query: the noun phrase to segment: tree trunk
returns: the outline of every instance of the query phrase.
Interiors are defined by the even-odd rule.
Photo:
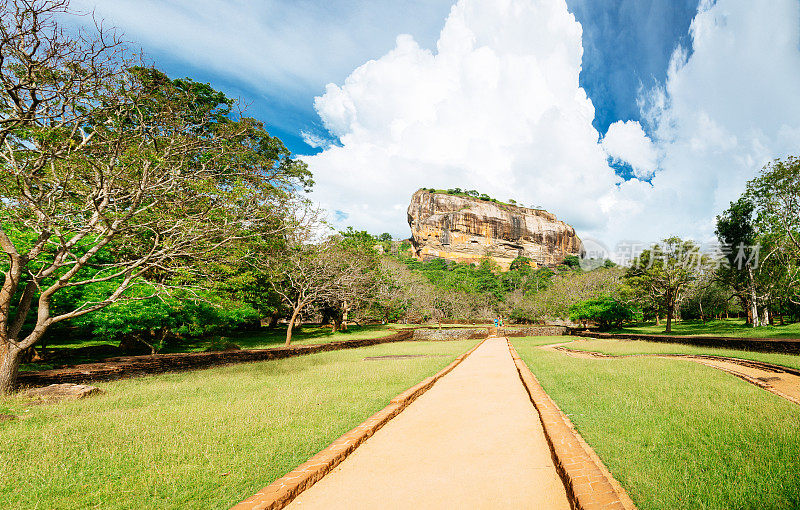
[[[706,322],[705,317],[703,311],[702,304],[702,300],[701,298],[698,302],[699,304],[699,308],[701,319],[702,322]]]
[[[2,361],[0,359],[0,395],[6,395],[10,394],[14,391],[22,357],[21,356],[22,352],[12,344],[7,344],[1,348]]]
[[[659,327],[660,325],[660,313],[657,312],[656,315],[656,326]]]
[[[285,343],[285,347],[289,347],[291,343],[291,340],[293,328],[298,316],[301,309],[303,305],[298,305],[294,310],[291,317],[287,327],[286,339]]]
[[[764,305],[762,312],[762,319],[761,323],[764,327],[765,326],[770,324],[770,314],[768,306]]]
[[[666,329],[666,333],[670,333],[672,330],[672,322],[674,310],[674,303],[669,302],[667,309]]]
[[[753,327],[759,327],[759,318],[757,308],[757,299],[754,279],[751,266],[749,264],[747,265],[750,291],[750,309],[752,316],[752,323]]]
[[[276,327],[280,318],[280,313],[277,311],[271,315],[269,323],[267,327],[270,329]]]

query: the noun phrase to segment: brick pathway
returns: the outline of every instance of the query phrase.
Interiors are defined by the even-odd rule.
[[[570,509],[564,487],[555,469],[539,418],[522,384],[504,338],[490,338],[450,373],[377,432],[329,474],[295,499],[288,507],[297,509],[430,508],[511,508]]]

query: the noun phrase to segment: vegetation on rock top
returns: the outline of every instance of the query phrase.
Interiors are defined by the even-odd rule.
[[[513,207],[518,207],[539,210],[545,210],[540,206],[525,206],[513,199],[509,199],[505,202],[499,200],[491,197],[488,195],[475,190],[463,190],[459,188],[444,189],[426,188],[420,188],[424,191],[427,191],[433,193],[450,195],[490,202]]]

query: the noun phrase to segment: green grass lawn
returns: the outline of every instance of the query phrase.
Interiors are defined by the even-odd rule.
[[[292,334],[292,344],[320,343],[352,339],[376,338],[393,334],[397,331],[384,325],[350,326],[347,331],[333,332],[331,328],[312,325],[307,325]],[[230,334],[226,336],[230,341],[245,349],[253,349],[282,346],[285,341],[286,331],[285,327],[277,327],[273,329],[265,329]],[[113,342],[98,340],[86,340],[66,337],[58,338],[54,337],[47,342],[47,348],[72,348],[102,345],[115,345],[119,342]],[[190,352],[203,350],[209,347],[211,339],[205,338],[194,340],[188,340],[178,346],[167,348],[162,352]]]
[[[228,508],[299,465],[348,430],[388,404],[391,398],[447,365],[457,356],[476,344],[477,340],[446,342],[402,342],[335,351],[287,359],[220,367],[206,370],[136,378],[100,384],[107,394],[80,401],[48,405],[30,405],[19,399],[0,399],[0,411],[23,417],[15,421],[0,422],[0,499],[3,509],[59,508],[148,509],[191,509]],[[427,354],[433,357],[364,361],[363,357],[397,354]]]
[[[722,372],[693,362],[651,358],[638,358],[611,360],[574,358],[558,352],[541,350],[535,341],[512,339],[513,344],[546,390],[573,422],[579,431],[629,493],[641,510],[706,509],[784,509],[800,507],[800,406]]]
[[[380,325],[369,325],[367,326],[350,326],[347,331],[341,331],[333,332],[331,327],[307,326],[292,334],[292,345],[298,345],[324,343],[336,341],[369,339],[385,337],[397,333],[393,329]],[[283,346],[285,342],[286,332],[285,328],[278,328],[274,329],[240,333],[226,337],[232,342],[245,349],[258,349]],[[206,350],[211,342],[207,338],[194,344],[189,344],[189,348],[196,351]],[[192,352],[186,350],[170,352]]]
[[[671,335],[697,335],[766,338],[800,338],[800,322],[796,323],[755,328],[746,324],[744,319],[724,319],[705,322],[697,320],[673,322]],[[661,334],[665,334],[665,323],[658,326],[653,323],[645,323],[621,328],[610,332],[614,333]]]
[[[604,339],[581,340],[569,344],[570,349],[598,352],[611,355],[651,354],[682,354],[723,356],[771,363],[793,368],[800,369],[800,355],[755,352],[739,350],[653,342]]]
[[[570,342],[572,338],[568,336],[538,336],[534,337],[512,337],[514,341],[521,341],[525,343],[525,345],[532,346],[541,346],[545,345],[562,343],[566,342]]]
[[[347,331],[332,332],[332,328],[308,325],[295,332],[292,337],[292,345],[298,345],[333,342],[334,341],[379,338],[398,333],[395,329],[382,325],[350,326]],[[47,349],[59,349],[62,354],[58,363],[48,363],[44,362],[25,364],[20,369],[25,371],[53,369],[56,364],[74,364],[98,361],[109,356],[83,355],[72,355],[66,350],[81,347],[104,345],[117,345],[119,342],[107,342],[96,340],[83,340],[65,337],[54,338],[47,341]],[[266,329],[230,334],[224,338],[244,349],[258,349],[284,346],[286,329],[280,328]],[[170,345],[160,351],[161,353],[202,352],[209,348],[212,338],[189,339],[176,345]]]

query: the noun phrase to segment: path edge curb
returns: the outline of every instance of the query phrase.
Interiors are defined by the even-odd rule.
[[[455,358],[449,365],[434,375],[425,379],[393,398],[388,405],[351,430],[342,435],[327,447],[293,470],[259,491],[249,498],[232,507],[231,510],[278,510],[284,508],[301,493],[309,488],[337,466],[361,444],[420,396],[433,386],[435,382],[450,372],[484,343],[485,338],[471,349]]]
[[[625,490],[613,476],[593,450],[575,429],[570,420],[544,390],[525,362],[520,358],[511,341],[507,339],[508,347],[522,383],[539,415],[557,472],[565,487],[571,507],[576,510],[636,510],[637,508]]]

